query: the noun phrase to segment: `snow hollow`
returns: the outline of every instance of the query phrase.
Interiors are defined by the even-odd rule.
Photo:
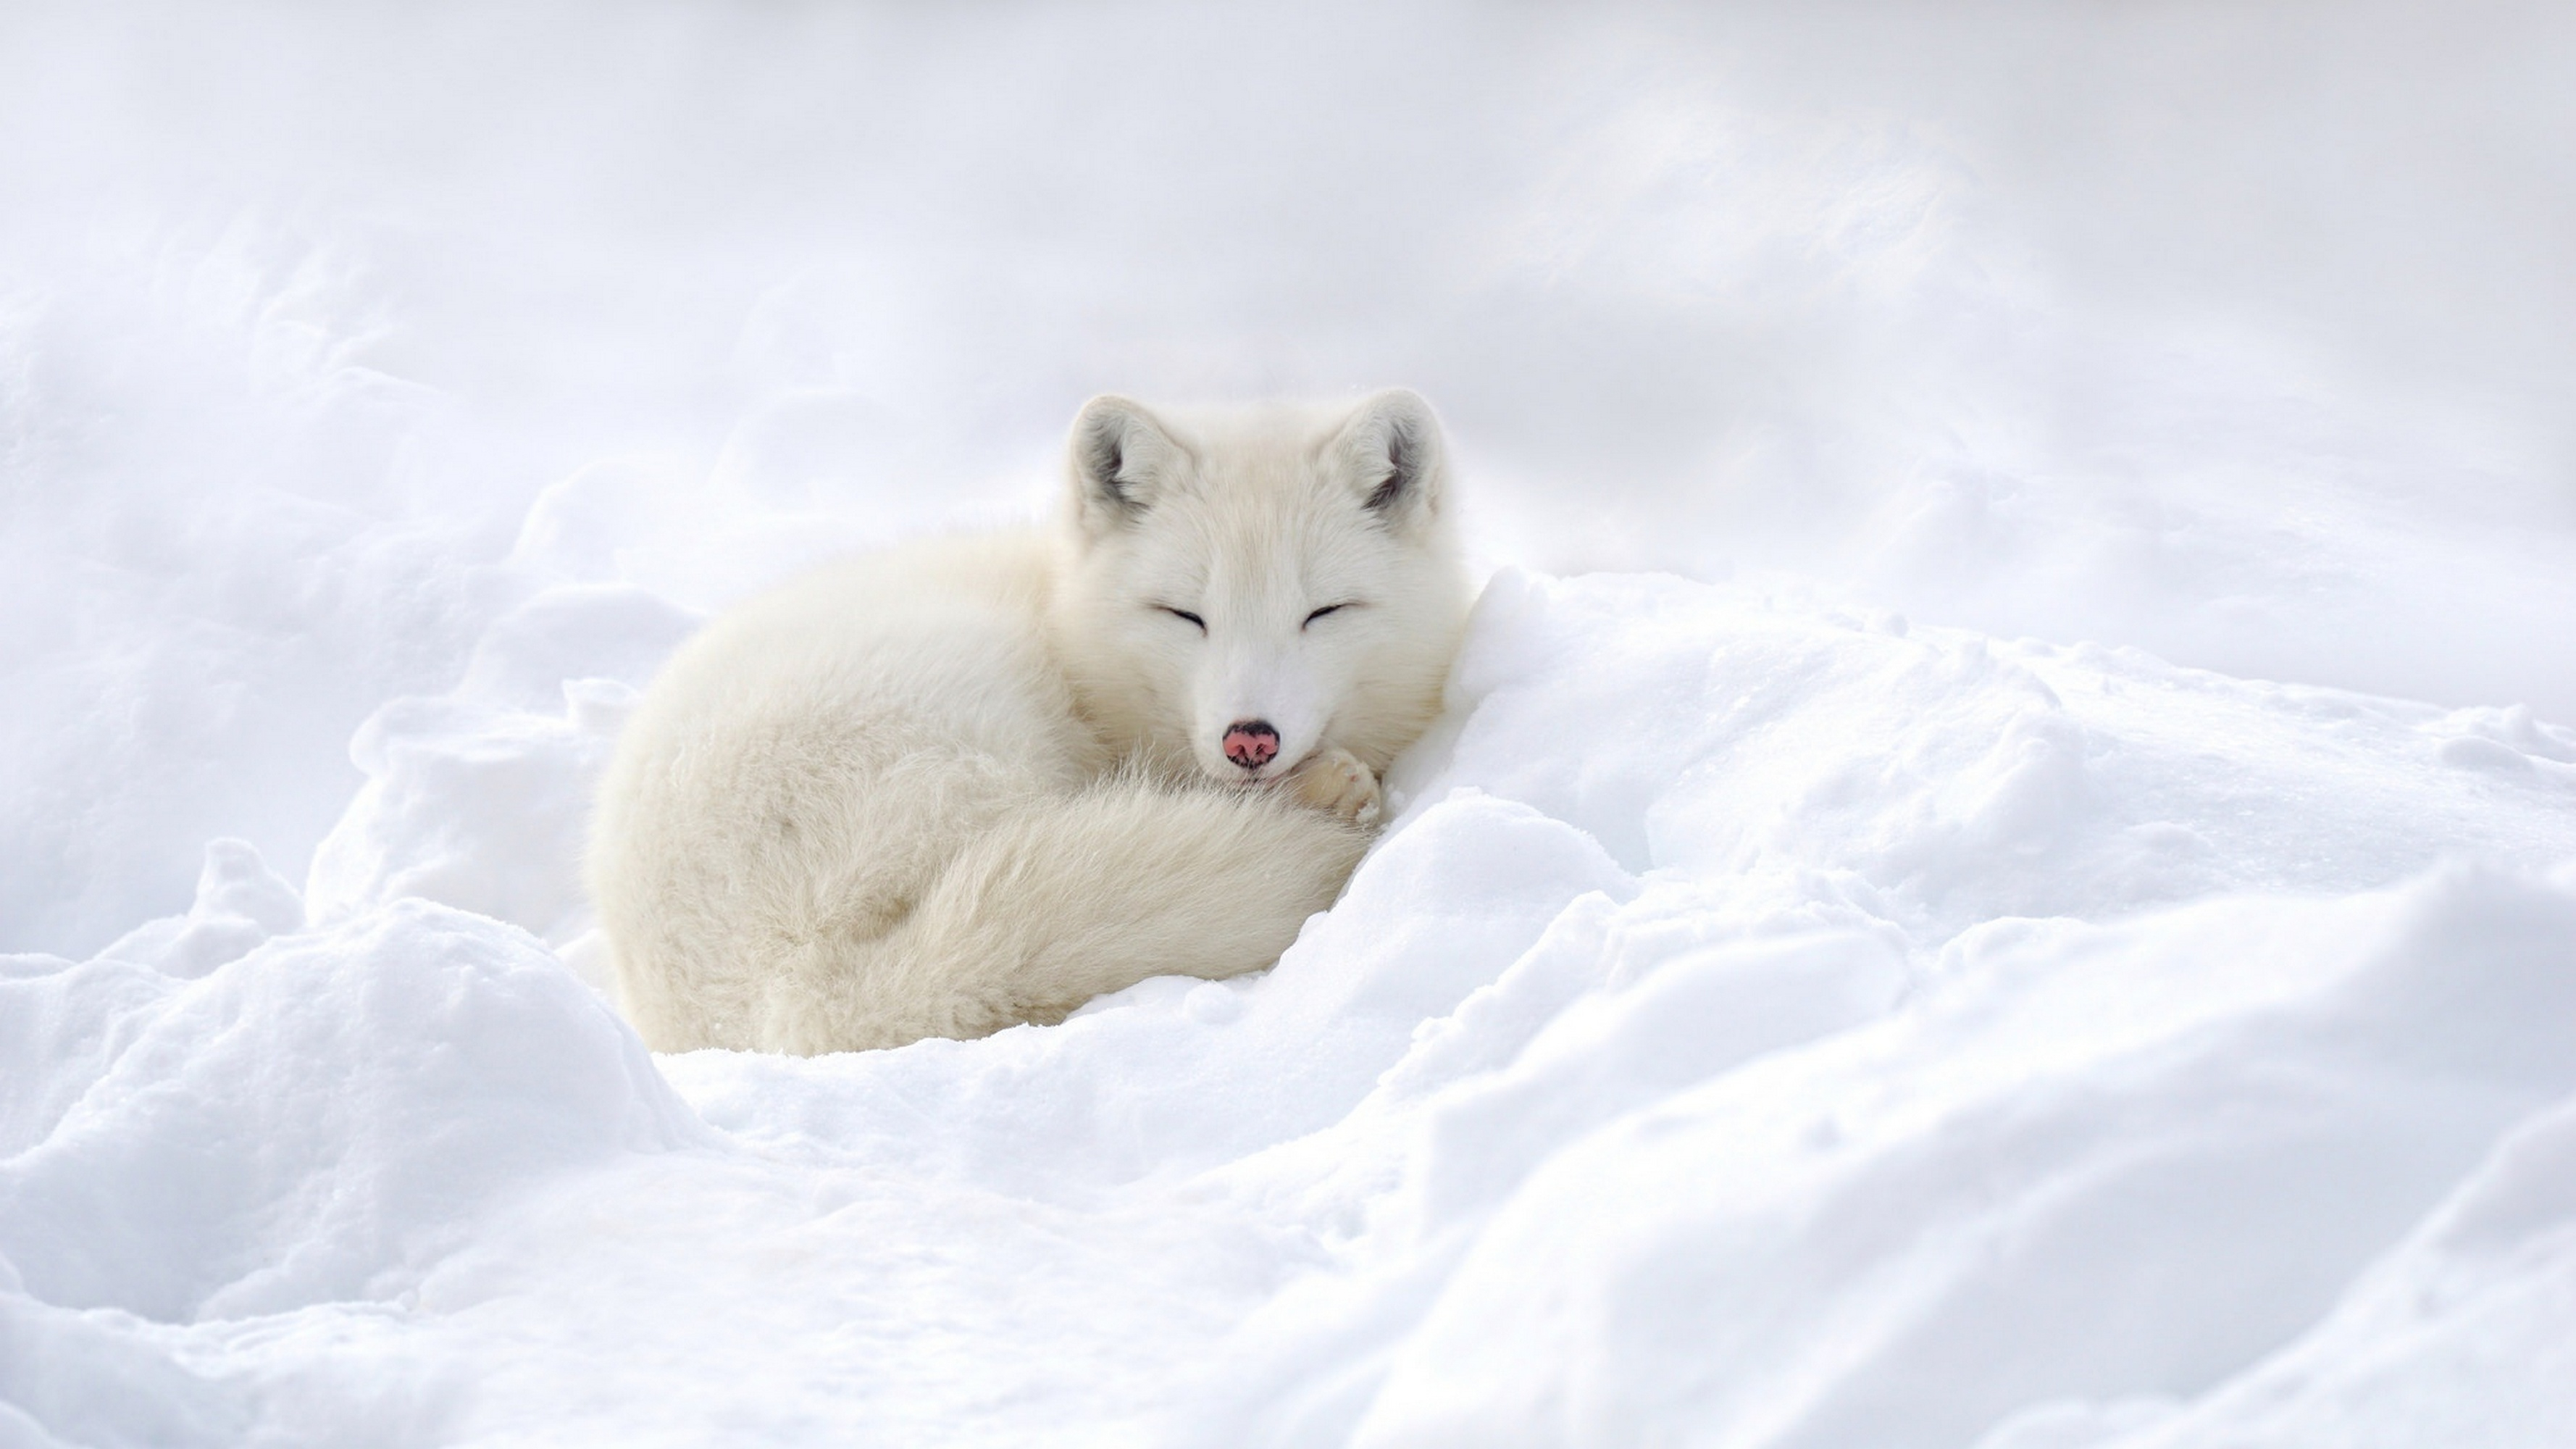
[[[0,23],[0,506],[0,1274],[0,1445],[1069,1444],[1196,1446],[2563,1446],[2576,1418],[2576,369],[2574,27],[2556,11],[2114,7],[1249,10],[1142,6],[953,19],[911,8],[232,9],[27,5]],[[604,998],[576,861],[588,789],[639,687],[710,612],[827,554],[1047,507],[1056,439],[1082,397],[1327,394],[1414,384],[1454,430],[1486,579],[1444,721],[1389,778],[1395,818],[1342,898],[1262,977],[1149,981],[1050,1028],[819,1059],[646,1052]]]

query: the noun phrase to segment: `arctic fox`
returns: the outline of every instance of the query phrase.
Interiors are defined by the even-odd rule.
[[[1164,415],[1117,396],[1088,402],[1072,429],[1065,503],[1055,527],[917,544],[828,568],[724,616],[680,650],[648,688],[604,775],[587,864],[624,1011],[656,1050],[714,1047],[804,1053],[873,1048],[1060,1019],[1088,999],[1158,974],[1228,977],[1268,967],[1354,870],[1380,810],[1378,775],[1436,716],[1467,608],[1440,428],[1419,395],[1391,389],[1352,407]]]

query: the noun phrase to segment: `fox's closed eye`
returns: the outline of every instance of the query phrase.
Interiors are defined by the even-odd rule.
[[[1353,606],[1348,603],[1340,603],[1316,609],[1308,615],[1301,626],[1310,626],[1316,621]]]
[[[1206,626],[1202,618],[1194,613],[1169,606],[1157,606],[1165,612],[1188,622],[1199,629],[1203,635],[1206,631]]]

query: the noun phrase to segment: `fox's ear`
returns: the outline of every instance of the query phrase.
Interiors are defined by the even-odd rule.
[[[1116,395],[1100,395],[1087,402],[1077,416],[1070,439],[1068,465],[1072,512],[1086,534],[1096,536],[1139,519],[1153,506],[1185,452],[1160,421],[1138,403]]]
[[[1428,525],[1439,513],[1445,489],[1445,451],[1438,422],[1427,401],[1411,389],[1397,388],[1374,393],[1357,407],[1336,435],[1332,451],[1368,510],[1396,532],[1408,532]]]

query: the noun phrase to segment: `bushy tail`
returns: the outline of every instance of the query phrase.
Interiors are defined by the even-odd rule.
[[[968,841],[899,924],[869,939],[803,941],[769,977],[760,1035],[763,1049],[804,1053],[892,1046],[927,1036],[976,1037],[1023,1021],[1055,1022],[1089,999],[1157,975],[1234,976],[1273,965],[1309,915],[1330,906],[1366,848],[1366,832],[1267,790],[1235,792],[1188,788],[1121,774],[1073,795],[1036,800]]]

